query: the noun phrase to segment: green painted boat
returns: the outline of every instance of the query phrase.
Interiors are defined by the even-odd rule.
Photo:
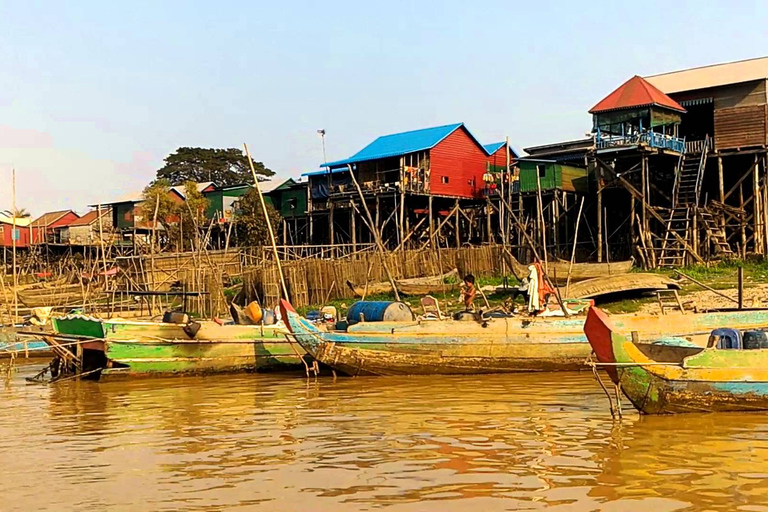
[[[106,320],[82,315],[70,315],[51,319],[56,336],[49,342],[82,349],[84,356],[90,356],[91,364],[86,366],[94,370],[99,364],[104,367],[97,373],[99,378],[150,376],[254,371],[287,370],[303,368],[306,352],[297,344],[286,339],[284,325],[248,325],[220,324],[209,321],[194,322],[200,327],[196,331],[187,324],[110,319]]]
[[[716,333],[701,333],[706,339],[703,347],[687,344],[652,343],[635,341],[620,332],[604,312],[593,307],[588,314],[584,330],[598,360],[597,365],[605,369],[613,382],[617,385],[638,411],[645,414],[670,414],[675,413],[768,410],[768,348],[718,348]],[[736,313],[748,318],[750,311]],[[721,329],[725,331],[735,332],[733,329]]]

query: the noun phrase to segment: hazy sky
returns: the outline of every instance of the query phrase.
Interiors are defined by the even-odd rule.
[[[11,166],[17,169],[17,204],[37,214],[49,209],[72,208],[83,213],[87,204],[110,200],[143,187],[153,176],[165,156],[179,146],[240,147],[247,141],[254,157],[283,176],[296,176],[323,163],[318,129],[325,128],[329,160],[349,156],[380,134],[463,121],[483,143],[501,140],[506,134],[517,148],[581,136],[591,128],[586,110],[630,76],[768,55],[768,3],[763,0],[719,2],[669,1],[615,2],[479,1],[406,2],[298,1],[70,1],[0,0],[0,209],[11,208]]]

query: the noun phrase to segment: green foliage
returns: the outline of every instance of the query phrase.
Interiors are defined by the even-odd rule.
[[[235,216],[235,228],[239,244],[246,246],[261,246],[270,244],[269,234],[267,224],[265,221],[259,197],[258,191],[254,188],[239,198]],[[267,212],[274,232],[277,233],[279,227],[282,220],[281,216],[271,204],[267,201],[266,206]]]
[[[169,247],[185,249],[188,242],[190,249],[194,248],[194,244],[199,238],[199,233],[207,224],[205,213],[208,206],[208,200],[198,191],[197,184],[191,181],[185,182],[184,189],[185,201],[180,201],[176,199],[167,180],[162,179],[154,182],[146,187],[143,193],[144,201],[141,206],[142,215],[150,226],[157,210],[157,222],[163,229],[163,233],[158,233],[158,237]]]
[[[254,182],[246,156],[241,150],[234,148],[225,149],[181,147],[164,159],[165,165],[157,171],[157,180],[165,180],[172,185],[180,185],[186,181],[201,182],[213,181],[219,187]],[[266,167],[262,162],[253,161],[257,175],[265,177],[273,176],[274,172]]]
[[[152,222],[156,218],[158,225],[168,230],[175,214],[177,213],[177,203],[173,198],[170,189],[170,183],[164,179],[160,179],[145,187],[143,194],[144,203],[141,203],[142,216],[148,226],[152,227]]]

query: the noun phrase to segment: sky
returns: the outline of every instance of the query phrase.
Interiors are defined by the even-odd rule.
[[[296,177],[323,164],[323,152],[317,129],[325,129],[328,160],[348,157],[380,135],[462,121],[484,144],[509,138],[516,149],[581,137],[592,128],[587,110],[629,77],[768,55],[768,1],[695,2],[691,1],[596,2],[514,1],[281,1],[71,1],[0,0],[0,210],[12,208],[12,168],[16,169],[17,206],[38,214],[59,208],[85,212],[89,204],[109,201],[144,188],[167,155],[180,146],[240,147],[247,142],[254,158],[284,177]]]

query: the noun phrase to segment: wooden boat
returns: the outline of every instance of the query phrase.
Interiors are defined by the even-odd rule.
[[[584,362],[592,351],[584,332],[584,317],[564,317],[541,318],[519,317],[491,318],[482,322],[446,320],[416,320],[409,322],[360,322],[341,329],[321,328],[297,314],[288,302],[281,301],[282,318],[298,343],[317,361],[350,375],[463,374],[502,373],[506,372],[576,370],[584,368]],[[768,311],[755,312],[652,315],[616,315],[613,320],[627,331],[639,331],[649,337],[660,337],[686,331],[688,324],[711,329],[723,325],[768,326]]]
[[[602,364],[615,384],[619,385],[624,394],[641,413],[656,414],[700,412],[768,410],[768,349],[723,349],[708,343],[706,347],[678,346],[656,343],[639,343],[627,337],[602,310],[593,308],[588,314],[584,330],[598,359],[598,365]],[[756,320],[762,313],[741,311],[718,317],[720,324],[732,326],[742,322],[742,316]],[[708,338],[712,322],[701,323],[692,321],[688,337]]]
[[[27,335],[17,334],[12,327],[2,327],[0,330],[0,359],[13,358],[34,358],[51,357],[51,352],[47,344],[38,337]]]
[[[442,275],[436,276],[395,280],[399,292],[405,295],[425,295],[437,293],[446,293],[454,291],[457,287],[459,283],[459,276],[457,268]],[[356,296],[361,297],[388,293],[392,292],[392,288],[389,282],[368,283],[367,289],[365,285],[356,285],[347,280],[347,285],[353,292]]]
[[[122,376],[141,376],[294,369],[302,366],[305,353],[300,347],[284,338],[286,331],[283,325],[222,325],[208,321],[194,322],[200,327],[196,332],[187,324],[122,320],[118,319],[104,320],[81,315],[52,318],[55,334],[45,339],[61,355],[60,347],[66,347],[74,355],[82,351],[81,370],[86,371],[98,370],[95,376],[101,379]]]
[[[568,298],[577,298],[581,299],[594,298],[615,293],[650,291],[673,289],[680,289],[679,284],[665,276],[649,273],[628,273],[626,274],[614,275],[589,279],[573,284],[566,290],[561,291]]]
[[[633,263],[631,259],[626,261],[608,262],[599,263],[593,262],[574,263],[571,272],[571,283],[596,278],[626,274],[631,270]],[[548,261],[547,266],[548,270],[547,274],[554,283],[558,285],[565,285],[567,281],[568,273],[571,266],[569,261],[560,260]],[[529,273],[528,266],[521,263],[508,252],[505,256],[512,269],[513,273],[520,278],[527,277]]]

